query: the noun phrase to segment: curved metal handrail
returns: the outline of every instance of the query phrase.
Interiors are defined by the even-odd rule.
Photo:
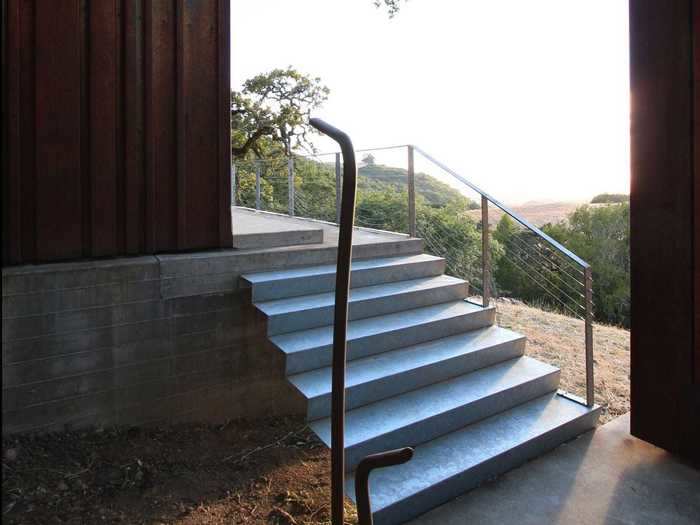
[[[355,475],[355,492],[357,505],[358,521],[358,525],[372,525],[373,523],[370,498],[369,493],[369,476],[372,470],[405,463],[413,457],[414,450],[410,446],[405,448],[368,455],[358,464]]]
[[[340,216],[335,297],[332,366],[331,433],[331,516],[334,525],[343,525],[344,513],[344,478],[345,474],[344,447],[345,377],[348,309],[348,300],[350,281],[350,269],[352,253],[352,239],[355,209],[356,180],[357,170],[352,142],[347,134],[320,119],[312,118],[309,122],[312,126],[338,143],[343,156],[343,175],[342,204]]]
[[[345,473],[344,440],[345,385],[346,352],[349,290],[352,253],[352,239],[355,209],[356,181],[357,174],[355,156],[351,140],[347,134],[320,119],[311,118],[309,124],[338,143],[341,149],[343,160],[342,206],[340,216],[334,312],[334,324],[332,366],[331,419],[331,515],[333,525],[344,525],[344,491]],[[407,448],[370,455],[363,459],[358,466],[356,474],[356,494],[358,509],[358,517],[360,525],[372,525],[371,507],[369,497],[369,474],[372,469],[405,463],[413,456],[413,448]]]

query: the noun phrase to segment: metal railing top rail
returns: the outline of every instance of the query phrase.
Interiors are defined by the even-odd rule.
[[[397,144],[399,145],[384,146],[380,147],[357,149],[354,150],[355,153],[362,153],[376,151],[383,151],[387,150],[405,148],[411,145],[407,144]],[[307,153],[305,154],[293,153],[294,156],[307,158],[311,158],[323,156],[328,156],[337,154],[340,152],[322,152],[320,153]]]
[[[530,230],[553,247],[562,254],[580,266],[585,269],[591,266],[584,260],[516,212],[453,170],[418,146],[414,145],[400,144],[390,146],[360,149],[353,150],[355,153],[359,153],[375,151],[380,151],[411,147],[425,158],[443,170],[451,176],[468,187],[475,192],[484,197],[495,206],[500,209],[526,228]],[[305,158],[313,158],[323,156],[336,155],[340,152],[323,152],[325,153],[305,154],[299,154],[295,153],[294,156]],[[268,162],[270,159],[263,159]]]
[[[428,160],[442,169],[450,175],[464,184],[510,216],[523,226],[536,234],[563,254],[584,268],[590,267],[589,263],[584,260],[557,241],[532,224],[514,211],[448,167],[443,163],[439,161],[419,147],[414,145],[412,147]]]

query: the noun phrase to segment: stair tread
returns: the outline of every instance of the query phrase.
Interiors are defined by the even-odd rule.
[[[351,388],[358,385],[389,376],[393,376],[428,365],[499,344],[524,338],[523,336],[507,329],[493,326],[380,353],[347,362],[346,369],[346,388]],[[331,378],[332,368],[329,366],[292,375],[287,378],[308,398],[329,394],[331,390]]]
[[[558,372],[557,368],[529,357],[524,356],[473,371],[469,373],[405,393],[348,411],[345,418],[345,445],[349,447],[409,426],[480,400],[497,393],[512,389],[517,386]],[[309,424],[315,433],[329,446],[331,442],[331,421],[328,417]]]
[[[481,306],[462,300],[421,307],[407,311],[399,312],[361,319],[348,322],[347,339],[349,341],[402,329],[422,324],[476,312],[483,310]],[[333,344],[333,326],[329,325],[272,336],[270,340],[285,353],[290,354]]]
[[[547,433],[587,415],[593,410],[554,393],[540,397],[415,447],[414,458],[402,465],[377,470],[372,473],[371,496],[373,511],[377,512],[484,463],[528,442],[536,440]],[[354,479],[351,473],[347,484],[350,494],[354,499]]]
[[[348,301],[350,305],[363,301],[399,295],[406,293],[415,292],[464,283],[464,280],[445,275],[394,282],[351,289]],[[269,316],[279,315],[313,309],[334,306],[335,298],[334,291],[319,294],[307,295],[261,302],[254,304],[258,309]]]
[[[323,274],[335,274],[336,270],[336,264],[334,264],[305,267],[275,271],[246,274],[241,277],[252,284],[258,284],[277,281],[281,281],[287,279],[305,277],[310,277]],[[439,260],[442,258],[426,254],[419,254],[417,255],[379,258],[353,261],[351,267],[351,271],[364,270],[374,268],[393,266],[398,266],[422,262]]]

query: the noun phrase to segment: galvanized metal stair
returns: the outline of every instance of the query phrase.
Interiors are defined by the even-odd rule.
[[[348,495],[354,499],[353,470],[365,455],[399,447],[415,446],[415,457],[405,464],[376,471],[371,478],[371,494],[375,524],[400,523],[418,515],[558,445],[595,426],[600,408],[589,408],[557,393],[559,369],[525,356],[525,337],[495,325],[495,310],[467,302],[468,286],[465,281],[444,275],[445,260],[425,254],[407,256],[353,261],[349,307],[345,445]],[[330,447],[331,357],[335,264],[247,275],[242,278],[251,288],[253,304],[266,316],[269,339],[285,354],[287,378],[307,400],[307,417],[314,432]]]

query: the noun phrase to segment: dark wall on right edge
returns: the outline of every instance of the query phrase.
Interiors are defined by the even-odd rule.
[[[631,431],[635,436],[700,463],[700,380],[696,358],[697,263],[696,229],[698,209],[696,163],[698,144],[695,119],[698,93],[693,34],[698,28],[695,0],[630,0],[631,136],[632,146],[631,218],[632,303],[631,353]]]

